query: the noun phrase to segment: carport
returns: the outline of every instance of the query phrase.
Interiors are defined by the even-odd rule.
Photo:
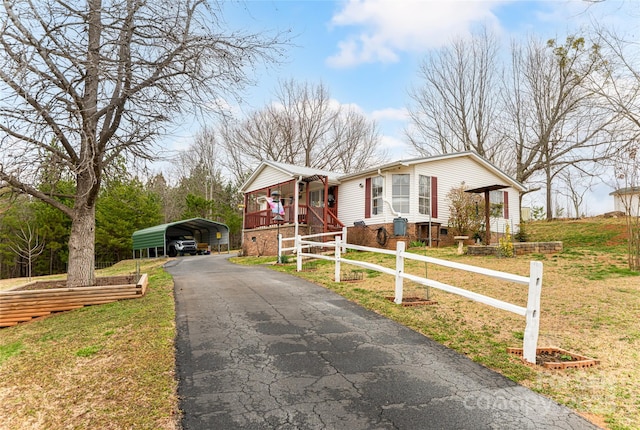
[[[197,243],[207,243],[212,251],[221,252],[225,244],[227,253],[229,253],[229,227],[225,224],[201,218],[194,218],[185,220],[159,225],[136,231],[132,234],[133,248],[133,258],[139,258],[163,256],[167,256],[167,251],[166,247],[168,238],[179,236],[193,236]]]

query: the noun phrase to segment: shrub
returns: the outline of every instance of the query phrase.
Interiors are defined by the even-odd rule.
[[[450,202],[449,208],[450,212],[449,226],[452,228],[454,235],[463,235],[472,236],[481,229],[482,217],[481,215],[484,210],[484,205],[479,196],[465,192],[466,188],[464,184],[457,188],[452,188],[447,195]]]
[[[507,225],[505,231],[505,235],[499,239],[498,252],[499,256],[506,257],[514,257],[514,248],[510,231],[509,225]]]
[[[519,242],[528,242],[530,241],[530,237],[527,231],[526,227],[526,223],[524,221],[520,223],[519,227],[519,231],[514,235],[514,239]]]

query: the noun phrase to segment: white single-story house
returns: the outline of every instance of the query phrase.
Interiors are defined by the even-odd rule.
[[[240,189],[244,194],[243,251],[249,255],[274,255],[277,251],[276,230],[285,237],[341,230],[344,226],[348,227],[347,240],[351,243],[358,243],[370,246],[394,247],[397,240],[421,240],[432,246],[454,242],[449,229],[449,201],[447,195],[451,189],[465,187],[466,191],[482,195],[488,207],[497,204],[501,207],[501,214],[490,218],[490,231],[502,233],[508,224],[514,234],[518,230],[520,219],[519,196],[527,188],[475,152],[461,152],[392,162],[347,175],[316,169],[269,161],[262,162]],[[278,209],[273,211],[273,201],[279,201]]]
[[[618,211],[631,216],[640,216],[640,187],[635,186],[633,187],[627,187],[618,189],[610,193],[609,195],[613,196],[614,202],[614,211],[618,213]]]

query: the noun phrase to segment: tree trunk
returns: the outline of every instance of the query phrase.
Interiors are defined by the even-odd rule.
[[[77,179],[77,195],[73,210],[71,230],[69,240],[69,254],[67,287],[92,286],[95,282],[95,209],[98,191],[100,187],[100,178],[88,169],[78,174]]]
[[[76,208],[76,215],[72,222],[71,231],[69,241],[69,251],[68,274],[67,287],[92,286],[95,280],[94,264],[95,234],[95,205],[89,205]]]
[[[551,180],[552,182],[551,168],[547,157],[546,168],[545,166],[546,184],[546,221],[550,221],[554,218],[552,200],[552,187]]]

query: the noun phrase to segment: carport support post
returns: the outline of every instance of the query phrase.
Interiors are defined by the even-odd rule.
[[[403,283],[404,261],[405,242],[399,241],[396,248],[396,264],[395,287],[395,296],[394,303],[398,304],[402,304],[403,294]]]
[[[335,267],[334,276],[335,282],[340,282],[341,264],[341,240],[339,236],[335,236]]]
[[[543,268],[542,262],[538,261],[531,261],[530,266],[530,277],[526,315],[526,325],[524,334],[523,353],[523,359],[530,363],[536,363],[537,344],[539,332],[540,312],[540,299],[542,282]]]

